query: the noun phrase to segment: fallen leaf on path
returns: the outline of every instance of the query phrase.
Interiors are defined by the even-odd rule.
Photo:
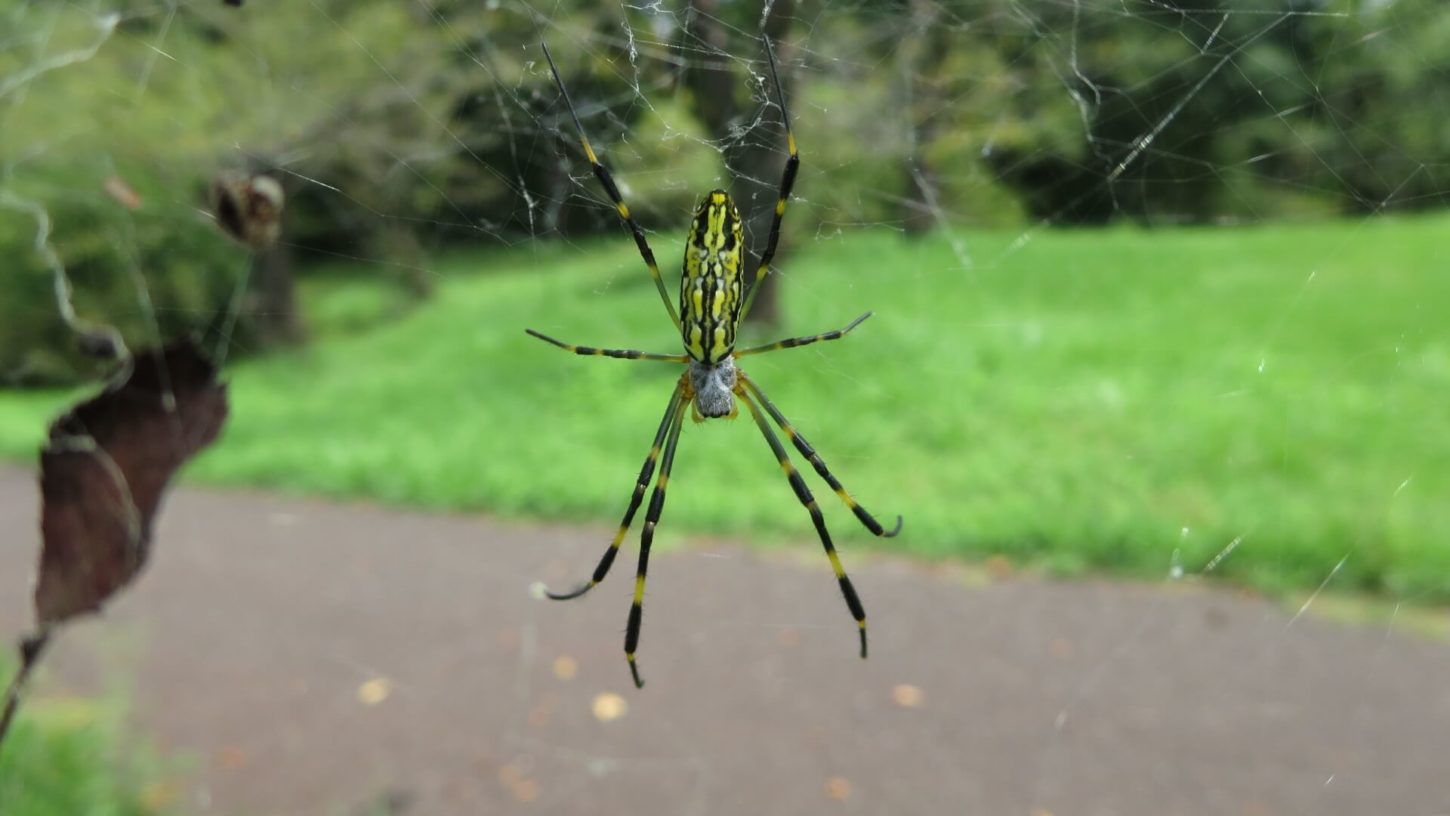
[[[389,697],[391,692],[391,683],[385,678],[374,678],[361,684],[357,691],[357,700],[366,705],[376,705],[381,703]]]
[[[501,767],[498,773],[499,782],[508,789],[517,801],[524,803],[532,802],[538,797],[540,788],[539,782],[528,774],[533,764],[531,759],[523,757],[521,762],[517,760]]]
[[[993,555],[986,559],[984,563],[984,567],[991,577],[997,580],[1003,580],[1012,576],[1015,570],[1014,566],[1011,560],[1001,555]]]
[[[893,689],[892,694],[893,700],[899,705],[906,708],[917,708],[921,706],[924,700],[924,693],[920,688],[910,684],[897,684]]]
[[[522,803],[528,803],[534,801],[539,796],[539,784],[537,780],[530,778],[525,778],[513,785],[511,789],[516,800]]]
[[[216,758],[217,764],[221,767],[228,770],[236,770],[244,767],[248,764],[249,758],[247,752],[240,748],[234,747],[226,747],[219,751]]]
[[[592,710],[595,717],[602,722],[609,722],[623,717],[628,712],[628,704],[620,695],[612,693],[600,693],[593,700]]]
[[[563,655],[556,658],[553,662],[552,667],[554,675],[560,680],[566,681],[571,679],[576,675],[578,666],[576,661],[572,657]]]
[[[171,809],[179,801],[182,792],[178,782],[174,780],[152,781],[144,786],[141,793],[142,803],[148,811],[160,811]]]

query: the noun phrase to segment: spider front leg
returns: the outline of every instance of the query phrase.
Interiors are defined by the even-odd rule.
[[[633,217],[608,169],[600,162],[587,137],[546,43],[541,43],[542,49],[578,134],[582,147],[594,173],[613,204],[619,216],[629,230],[644,261],[671,318],[677,330],[681,329],[681,321],[670,296],[655,258],[642,228]]]
[[[868,311],[855,319],[849,324],[841,329],[803,337],[789,338],[763,345],[735,351],[732,355],[737,358],[744,356],[764,353],[781,349],[802,347],[823,341],[830,341],[840,339],[844,337],[874,313]]]
[[[756,270],[752,285],[740,312],[742,320],[748,315],[755,299],[766,277],[770,272],[780,236],[785,211],[799,167],[800,161],[797,145],[786,106],[783,91],[775,61],[773,46],[768,38],[763,38],[778,103],[781,109],[782,122],[786,133],[788,158],[783,171],[781,183],[766,246]]]
[[[750,394],[744,386],[737,386],[736,395],[745,403],[762,434],[768,442],[799,501],[808,510],[821,542],[830,562],[847,605],[858,626],[860,642],[860,657],[867,658],[866,614],[853,585],[842,565],[824,521],[823,515],[799,472],[792,463],[784,447]]]

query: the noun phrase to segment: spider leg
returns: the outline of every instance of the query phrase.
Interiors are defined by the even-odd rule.
[[[805,438],[799,433],[752,379],[741,371],[738,376],[745,386],[760,402],[801,454],[811,462],[815,470],[851,510],[866,529],[877,537],[894,537],[900,532],[903,522],[899,514],[893,528],[889,532],[864,508],[858,503],[831,472],[825,463]]]
[[[587,137],[546,43],[540,42],[554,78],[568,109],[579,136],[582,147],[598,180],[613,203],[617,212],[630,231],[671,318],[677,330],[681,329],[681,321],[665,285],[659,268],[642,228],[633,217],[608,169],[600,162]]]
[[[644,684],[639,672],[635,658],[642,620],[642,610],[648,562],[654,532],[662,510],[683,421],[683,405],[679,405],[673,416],[660,467],[660,474],[653,491],[642,532],[634,594],[628,620],[625,643],[625,653],[636,688],[642,688]],[[682,378],[682,388],[686,380]]]
[[[867,657],[866,617],[864,609],[854,588],[841,563],[824,521],[823,515],[803,479],[792,463],[784,447],[760,409],[747,391],[737,386],[736,395],[745,403],[758,427],[773,451],[799,501],[808,511],[830,562],[847,605],[859,628],[860,644],[860,654],[863,659]]]
[[[557,347],[564,349],[578,355],[589,356],[603,356],[622,359],[662,361],[681,363],[689,362],[690,358],[686,354],[671,355],[645,352],[629,349],[613,349],[582,346],[566,343],[531,329],[526,329],[526,333]]]
[[[682,383],[677,385],[655,436],[649,453],[642,467],[626,511],[617,533],[596,567],[591,578],[572,591],[560,593],[545,590],[546,596],[553,600],[567,600],[579,597],[598,585],[606,577],[619,550],[622,541],[631,526],[633,518],[641,503],[643,495],[652,478],[666,435],[682,413],[683,396]]]
[[[836,340],[845,336],[873,314],[868,311],[857,318],[844,328],[815,335],[785,339],[771,343],[734,352],[735,357],[764,353],[776,350],[804,346],[818,342]]]
[[[755,298],[770,270],[770,264],[776,252],[787,201],[790,196],[799,166],[799,157],[795,137],[792,129],[776,64],[773,47],[768,37],[763,39],[768,58],[775,90],[786,134],[789,157],[785,165],[766,247],[755,273],[754,282],[740,312],[742,320],[748,314]]]

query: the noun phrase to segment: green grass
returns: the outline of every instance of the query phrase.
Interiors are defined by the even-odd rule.
[[[904,533],[879,548],[930,557],[1002,555],[1057,572],[1104,569],[1146,577],[1203,570],[1235,539],[1239,541],[1212,573],[1271,590],[1314,588],[1344,559],[1332,585],[1433,602],[1450,601],[1450,285],[1442,250],[1450,220],[1433,218],[1245,228],[1063,231],[962,235],[969,269],[942,237],[913,241],[883,231],[797,242],[785,276],[786,334],[836,328],[867,308],[878,313],[847,340],[749,359],[747,367],[864,504],[886,520],[904,515]],[[541,246],[443,259],[436,300],[371,331],[336,334],[301,352],[247,362],[233,369],[233,417],[223,441],[190,471],[198,481],[544,518],[614,521],[621,512],[677,371],[672,365],[572,357],[524,336],[525,325],[576,342],[671,351],[678,343],[629,241],[588,246]],[[810,525],[750,421],[687,424],[660,538],[687,532],[814,543]],[[0,396],[0,453],[31,458],[56,395]],[[871,540],[824,490],[829,522],[849,550]],[[655,241],[669,258],[672,235]]]
[[[172,798],[172,790],[161,778],[151,754],[122,738],[120,706],[108,701],[50,697],[32,693],[22,703],[18,717],[0,750],[0,812],[7,816],[144,816],[159,813],[162,803]],[[0,684],[9,682],[14,664],[0,659]]]

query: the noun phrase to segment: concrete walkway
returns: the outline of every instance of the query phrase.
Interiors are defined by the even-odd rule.
[[[1450,814],[1450,645],[1394,628],[1343,627],[1219,589],[1026,580],[970,581],[964,572],[865,556],[847,540],[844,555],[870,614],[872,657],[857,659],[854,627],[814,541],[784,554],[700,541],[653,560],[639,661],[648,687],[635,691],[620,652],[634,565],[631,550],[595,594],[566,604],[537,600],[530,585],[569,586],[589,571],[612,531],[403,512],[260,495],[184,489],[170,496],[152,568],[107,617],[65,633],[35,694],[129,686],[138,728],[170,752],[191,758],[195,773],[178,784],[178,805],[188,812],[229,814],[893,814],[1244,814]],[[0,469],[0,634],[10,641],[28,625],[27,591],[36,542],[37,494],[28,473]]]

